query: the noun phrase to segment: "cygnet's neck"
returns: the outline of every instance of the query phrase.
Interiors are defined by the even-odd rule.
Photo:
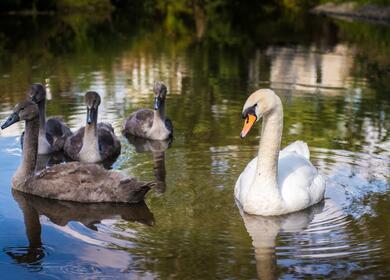
[[[45,99],[37,103],[39,111],[39,133],[43,135],[45,135],[46,116],[45,112],[46,102],[46,101]]]
[[[258,152],[257,169],[256,177],[257,181],[269,186],[277,186],[278,164],[279,153],[282,133],[283,127],[283,110],[281,102],[278,96],[275,101],[275,106],[266,114],[263,117],[262,129]]]
[[[165,122],[165,101],[164,99],[161,103],[161,104],[158,110],[154,110],[154,121],[163,122]]]
[[[79,159],[84,162],[96,162],[101,161],[101,158],[99,148],[97,128],[97,122],[98,114],[97,109],[93,114],[92,118],[92,122],[90,124],[86,123],[84,134],[82,147],[79,153]]]
[[[170,132],[166,126],[165,111],[164,104],[165,106],[164,101],[163,101],[159,109],[154,111],[153,123],[152,126],[147,133],[147,136],[151,139],[158,140],[162,140],[167,139],[170,133]]]
[[[25,122],[25,132],[23,146],[22,157],[22,161],[18,168],[13,177],[13,185],[15,189],[19,189],[18,186],[22,185],[28,178],[34,175],[37,157],[38,147],[39,123],[38,117]]]

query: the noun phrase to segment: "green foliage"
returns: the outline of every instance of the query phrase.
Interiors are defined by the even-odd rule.
[[[301,12],[306,11],[312,7],[313,7],[319,3],[319,1],[317,0],[281,0],[281,7],[282,7],[287,10],[298,12]]]
[[[78,1],[72,0],[58,0],[57,3],[57,8],[58,10],[69,11],[83,11],[87,10],[92,11],[107,12],[111,12],[112,8],[113,8],[111,4],[110,0],[76,0]]]
[[[111,13],[113,6],[110,0],[35,0],[31,1],[25,0],[2,0],[0,3],[0,11],[30,11],[34,13],[44,11],[50,11],[73,12],[90,11]]]
[[[188,19],[193,20],[196,16],[197,8],[206,12],[207,18],[223,17],[227,15],[233,17],[242,16],[241,19],[265,12],[268,13],[277,11],[300,12],[305,12],[314,6],[323,3],[330,2],[341,3],[350,2],[362,4],[390,5],[390,0],[271,0],[253,1],[245,0],[241,1],[237,0],[146,0],[134,0],[130,1],[114,0],[35,0],[31,1],[27,0],[2,0],[0,3],[0,11],[22,11],[26,10],[35,11],[53,11],[67,12],[94,11],[110,13],[114,8],[120,12],[131,12],[137,15],[154,17],[159,16],[164,19],[164,23],[169,31],[176,33],[185,33],[185,25],[188,24]]]

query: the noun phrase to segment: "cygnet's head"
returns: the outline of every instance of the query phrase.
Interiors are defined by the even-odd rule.
[[[244,126],[240,135],[242,139],[248,134],[254,123],[272,111],[279,99],[277,95],[275,94],[273,90],[269,89],[259,89],[248,97],[243,107],[242,113],[242,117],[245,119]]]
[[[19,121],[23,120],[30,121],[39,116],[39,112],[38,107],[34,102],[30,100],[26,100],[19,103],[14,107],[13,112],[2,125],[1,128],[4,129]]]
[[[30,96],[32,101],[36,103],[38,103],[44,101],[46,98],[46,90],[44,86],[42,84],[38,83],[33,83],[35,84],[32,84],[28,92],[29,96]]]
[[[155,94],[154,103],[154,108],[155,110],[159,110],[163,104],[164,104],[167,92],[167,88],[162,82],[158,81],[156,81],[154,85],[154,89],[153,89]]]
[[[87,123],[90,124],[94,121],[97,121],[97,114],[98,108],[101,102],[101,99],[98,93],[93,91],[88,91],[85,95],[85,102],[87,109]]]

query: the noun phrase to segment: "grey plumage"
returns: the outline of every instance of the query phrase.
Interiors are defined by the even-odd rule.
[[[39,145],[38,154],[44,154],[53,153],[62,151],[65,143],[66,138],[72,134],[71,130],[65,125],[61,119],[57,118],[51,118],[46,121],[46,114],[45,110],[46,104],[46,89],[42,84],[38,83],[31,84],[28,94],[33,102],[37,103],[40,113],[40,131],[43,137],[39,139]],[[24,131],[21,136],[21,146],[23,150]],[[46,139],[46,142],[43,141]]]
[[[132,113],[125,121],[123,129],[123,133],[126,135],[133,135],[135,136],[153,140],[165,140],[169,138],[173,135],[173,125],[170,119],[166,118],[165,113],[165,102],[166,98],[167,90],[166,86],[161,82],[156,82],[154,86],[155,99],[154,100],[154,110],[146,109],[140,109]]]
[[[62,200],[82,202],[122,202],[135,203],[143,200],[146,193],[155,183],[139,182],[132,178],[129,178],[118,172],[105,170],[101,165],[75,162],[56,165],[43,170],[34,176],[29,177],[24,184],[13,186],[17,190],[47,198]]]
[[[53,153],[54,152],[59,152],[63,150],[65,143],[67,138],[72,135],[72,133],[70,129],[65,125],[64,124],[61,119],[57,118],[51,118],[47,120],[46,125],[46,137],[51,145]]]
[[[67,138],[64,147],[65,155],[73,160],[88,162],[107,162],[112,163],[117,159],[120,154],[121,149],[121,145],[119,140],[116,136],[113,128],[110,124],[101,122],[102,123],[97,123],[98,113],[98,108],[100,104],[100,96],[95,92],[87,92],[85,96],[85,101],[87,108],[87,122],[86,126],[79,129],[71,136]]]
[[[111,125],[106,123],[101,122],[97,124],[98,141],[99,145],[99,150],[101,157],[101,161],[115,161],[120,154],[121,148],[120,140],[115,136],[114,131]],[[79,159],[78,155],[81,149],[83,144],[83,140],[85,129],[85,127],[83,127],[78,130],[70,137],[68,137],[65,143],[64,148],[65,154],[70,158],[74,160],[78,160]]]
[[[115,171],[109,171],[96,164],[88,164],[75,162],[56,165],[43,170],[37,174],[34,173],[36,165],[38,144],[39,126],[39,113],[37,105],[31,101],[24,101],[16,105],[13,112],[1,127],[3,129],[21,120],[25,120],[26,123],[25,144],[23,152],[23,159],[20,166],[13,176],[12,183],[14,189],[31,194],[53,199],[81,202],[120,202],[135,203],[143,200],[145,195],[149,189],[156,184],[153,182],[139,182],[132,178],[127,177],[120,173]]]
[[[148,138],[147,133],[151,128],[153,124],[154,111],[149,109],[139,109],[131,114],[126,121],[124,131],[127,134],[136,136],[144,138]]]

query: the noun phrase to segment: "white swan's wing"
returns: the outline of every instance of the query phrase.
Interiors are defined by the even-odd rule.
[[[278,184],[287,208],[293,210],[298,210],[303,209],[320,201],[323,196],[325,188],[325,180],[307,158],[295,152],[285,152],[279,157],[278,168]]]
[[[309,155],[309,151],[306,143],[298,141],[290,145],[279,154],[278,167],[278,185],[284,202],[283,209],[279,214],[294,212],[308,207],[321,201],[324,195],[325,187],[325,180],[323,176],[319,174],[317,170],[308,159]],[[257,161],[257,156],[248,164],[237,180],[235,188],[235,198],[241,203],[246,200],[251,186],[256,175]],[[264,193],[264,197],[269,194]]]
[[[304,142],[299,140],[290,144],[284,148],[281,152],[282,153],[294,152],[304,157],[309,160],[310,158],[310,153],[308,145]]]

